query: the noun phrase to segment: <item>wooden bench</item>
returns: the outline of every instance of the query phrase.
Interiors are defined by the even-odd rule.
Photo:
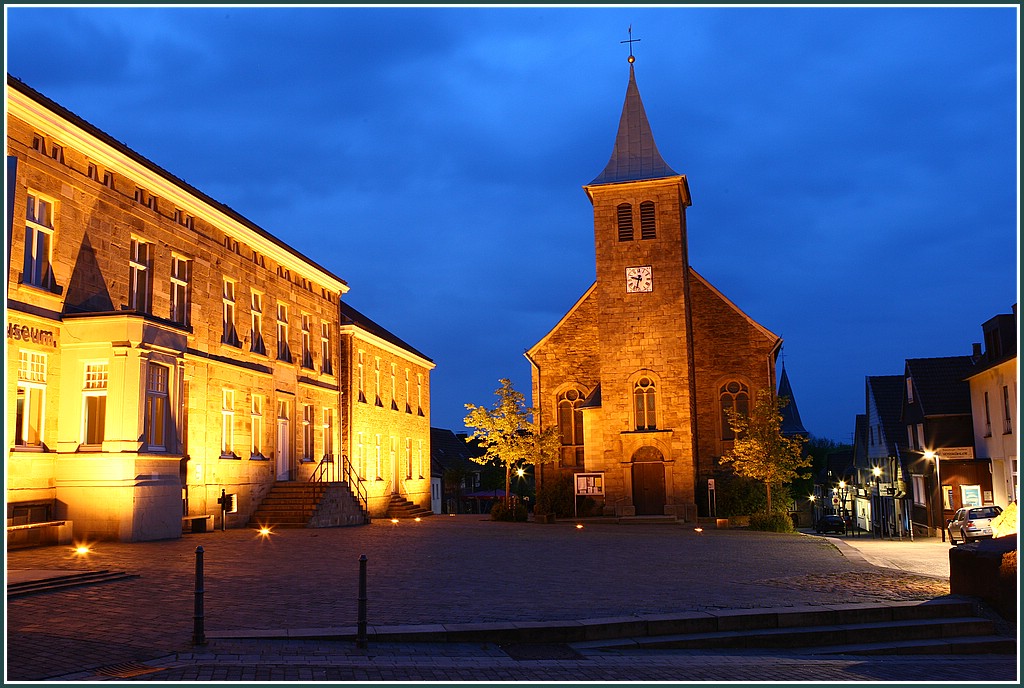
[[[212,531],[214,527],[214,517],[211,513],[204,515],[191,515],[182,517],[182,526],[184,532],[199,533]]]

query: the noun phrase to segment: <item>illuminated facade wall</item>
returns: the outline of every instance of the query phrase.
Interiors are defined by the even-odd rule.
[[[221,204],[199,192],[18,81],[7,78],[9,179],[7,327],[7,516],[73,520],[76,538],[146,540],[180,536],[183,514],[214,514],[220,528],[220,491],[238,494],[238,513],[228,517],[228,527],[242,525],[276,480],[306,480],[323,456],[339,457],[350,440],[341,433],[348,360],[341,356],[341,296],[349,287],[340,279]],[[406,424],[349,416],[345,431],[429,439],[428,363],[414,358],[421,385],[423,415],[397,414]],[[403,483],[408,494],[429,496],[429,474],[418,480]],[[401,359],[400,375],[415,364],[390,350],[385,365]],[[429,445],[422,447],[422,471],[429,471]]]
[[[433,362],[348,306],[342,306],[341,348],[350,376],[346,386],[346,402],[343,410],[345,427],[352,427],[352,432],[346,432],[346,451],[366,493],[371,517],[384,516],[392,495],[397,495],[424,508],[430,509],[430,409],[429,373],[434,367]]]

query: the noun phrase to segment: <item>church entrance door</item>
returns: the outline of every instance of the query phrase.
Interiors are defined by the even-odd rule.
[[[634,463],[632,468],[633,500],[636,515],[663,515],[666,498],[664,463]]]

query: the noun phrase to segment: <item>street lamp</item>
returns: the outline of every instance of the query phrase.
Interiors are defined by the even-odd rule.
[[[841,480],[838,484],[841,510],[841,517],[843,518],[844,528],[847,526],[847,510],[846,501],[848,493],[848,488],[845,480]]]
[[[934,459],[936,480],[938,491],[939,525],[941,533],[941,539],[943,543],[946,541],[946,530],[944,521],[945,513],[945,500],[940,476],[939,455],[935,452],[931,450],[927,450],[922,454],[926,460],[930,460]],[[934,509],[930,509],[930,512],[934,513]]]
[[[872,506],[872,519],[877,525],[878,536],[882,538],[883,532],[883,503],[881,494],[880,481],[882,470],[878,465],[872,468],[872,473],[875,479],[875,499]]]

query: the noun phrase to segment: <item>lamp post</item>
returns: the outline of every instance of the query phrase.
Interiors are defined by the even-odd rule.
[[[875,479],[875,498],[872,503],[872,521],[877,524],[877,532],[880,539],[883,534],[883,528],[882,526],[884,517],[883,510],[883,502],[881,492],[880,481],[882,470],[878,465],[872,468],[872,473]]]
[[[940,473],[940,459],[938,454],[931,450],[926,450],[923,455],[925,459],[930,460],[934,459],[936,484],[937,484],[938,498],[939,528],[941,532],[941,539],[943,543],[946,541],[946,529],[944,519],[945,514],[944,497]]]

